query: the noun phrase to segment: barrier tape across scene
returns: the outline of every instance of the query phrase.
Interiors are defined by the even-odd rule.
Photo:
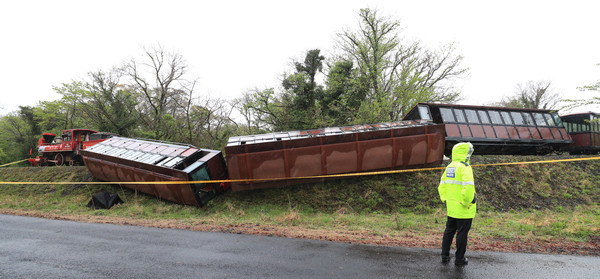
[[[243,179],[210,180],[194,181],[141,181],[119,182],[104,182],[100,181],[84,182],[45,182],[23,181],[0,181],[0,185],[4,184],[23,185],[82,185],[80,184],[96,185],[117,184],[122,185],[145,184],[197,184],[220,183],[260,182],[270,181],[314,179],[351,177],[364,176],[418,172],[437,170],[442,170],[446,167],[431,167],[429,168],[422,168],[395,170],[366,172],[352,173],[325,175],[295,177],[273,178]],[[587,157],[585,158],[559,159],[534,161],[479,164],[472,165],[472,167],[482,167],[497,166],[516,165],[554,163],[597,160],[600,160],[600,157]],[[1,167],[14,164],[28,160],[29,159],[25,159],[0,166]]]

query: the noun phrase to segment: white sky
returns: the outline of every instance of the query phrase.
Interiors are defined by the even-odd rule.
[[[600,1],[405,1],[401,0],[381,1],[352,0],[340,1],[313,0],[291,1],[112,1],[4,1],[0,6],[0,115],[16,110],[19,105],[35,105],[42,100],[54,100],[60,98],[51,87],[85,78],[89,71],[106,70],[142,53],[142,47],[160,44],[166,49],[180,52],[188,63],[192,75],[199,78],[199,94],[230,99],[239,97],[250,88],[279,87],[281,73],[290,70],[291,58],[302,59],[307,50],[318,48],[327,56],[333,52],[335,34],[345,28],[356,28],[359,8],[374,8],[401,21],[406,38],[419,40],[433,48],[454,41],[470,74],[459,83],[465,98],[462,104],[485,104],[501,100],[502,96],[514,94],[517,84],[529,81],[550,80],[555,91],[568,98],[588,98],[600,94],[579,92],[576,88],[600,79],[600,20]],[[600,112],[600,106],[578,109]]]

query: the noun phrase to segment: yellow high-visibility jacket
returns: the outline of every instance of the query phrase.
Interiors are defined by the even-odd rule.
[[[452,162],[446,168],[442,176],[438,190],[441,201],[446,203],[448,216],[459,219],[469,219],[475,217],[476,211],[477,201],[472,168],[469,164],[471,156],[474,150],[471,143],[467,142],[465,143],[459,143],[454,146],[452,150]]]

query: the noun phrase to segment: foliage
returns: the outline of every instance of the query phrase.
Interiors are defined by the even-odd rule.
[[[0,162],[5,163],[20,160],[29,156],[29,152],[37,148],[37,140],[40,133],[40,127],[35,120],[34,112],[34,108],[27,106],[20,106],[19,111],[8,114],[0,119]]]
[[[361,82],[361,78],[358,71],[351,60],[340,60],[335,62],[333,66],[330,67],[326,81],[326,87],[319,101],[322,112],[326,122],[332,126],[339,126],[354,122],[357,116],[358,111],[366,97],[367,93],[367,88],[363,86],[366,82]]]
[[[569,104],[564,108],[569,109],[575,108],[579,106],[584,106],[589,105],[600,104],[600,96],[594,96],[594,97],[582,99],[576,99],[566,100]],[[596,92],[600,91],[600,80],[596,81],[596,82],[577,88],[581,91],[596,91]],[[600,63],[596,65],[600,66]]]
[[[89,120],[91,125],[102,131],[115,133],[124,136],[130,136],[139,123],[140,116],[136,109],[138,96],[137,92],[133,91],[131,87],[120,84],[121,72],[115,69],[109,72],[100,71],[92,72],[88,74],[90,81],[86,82],[85,87],[87,90],[85,106],[86,110],[85,118]]]
[[[467,70],[461,66],[462,56],[454,54],[455,50],[453,44],[449,44],[436,51],[430,50],[423,47],[418,42],[406,43],[401,39],[400,32],[401,27],[400,22],[385,16],[381,16],[379,10],[361,9],[359,13],[359,30],[345,30],[338,34],[337,45],[346,59],[352,61],[357,67],[362,87],[366,89],[366,97],[358,112],[357,122],[368,123],[400,120],[408,110],[418,102],[436,101],[451,103],[460,99],[460,93],[449,83],[454,79],[460,77],[465,74]]]
[[[340,53],[331,57],[325,69],[323,63],[326,59],[318,49],[307,51],[303,62],[294,61],[294,74],[284,74],[280,93],[274,87],[262,90],[256,89],[246,92],[244,96],[237,100],[239,112],[245,117],[247,131],[258,131],[271,130],[276,131],[305,129],[363,123],[374,123],[400,120],[409,109],[419,102],[454,102],[460,99],[460,93],[452,85],[453,80],[464,75],[467,70],[461,66],[462,56],[455,54],[454,44],[445,45],[438,50],[431,50],[421,46],[418,42],[406,43],[400,37],[400,22],[380,15],[378,10],[362,9],[359,13],[359,26],[357,30],[345,30],[338,34],[337,45]],[[322,86],[316,82],[315,75],[322,71],[326,74],[325,82]]]
[[[161,46],[144,50],[144,58],[140,60],[132,60],[123,65],[107,71],[100,70],[88,73],[87,78],[62,84],[52,89],[61,96],[59,100],[39,102],[36,107],[20,107],[19,111],[11,113],[0,118],[0,162],[10,162],[20,160],[29,156],[29,150],[36,149],[38,139],[43,132],[60,134],[63,129],[86,128],[131,137],[140,137],[189,143],[205,148],[222,149],[231,135],[244,133],[230,117],[234,106],[225,101],[196,96],[196,82],[186,75],[187,67],[182,55],[164,50]]]
[[[25,210],[29,213],[44,212],[68,216],[104,216],[117,218],[117,222],[123,222],[124,218],[133,224],[138,221],[147,225],[149,220],[157,225],[169,222],[188,225],[180,228],[190,228],[192,224],[221,225],[228,229],[247,226],[256,230],[260,226],[266,227],[269,234],[277,227],[295,227],[329,233],[343,231],[351,233],[369,232],[368,238],[375,235],[416,236],[433,235],[436,244],[443,229],[445,211],[437,196],[440,171],[410,173],[328,181],[273,189],[226,193],[218,196],[203,208],[179,205],[114,185],[92,185],[85,183],[94,180],[85,167],[58,168],[0,168],[0,181],[72,181],[81,183],[73,185],[0,185],[0,209]],[[476,246],[483,238],[504,239],[517,244],[522,240],[532,240],[544,243],[569,240],[579,247],[588,242],[593,243],[600,235],[599,203],[600,163],[592,160],[566,163],[495,167],[478,167],[474,169],[479,198],[478,211],[473,230]],[[91,195],[103,190],[118,193],[125,203],[108,210],[91,210],[85,206]],[[475,156],[474,164],[546,159],[535,156],[525,158],[513,156]],[[566,172],[570,175],[552,175]]]

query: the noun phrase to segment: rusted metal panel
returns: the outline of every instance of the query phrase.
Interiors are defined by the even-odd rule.
[[[94,177],[100,180],[115,182],[186,181],[221,180],[229,178],[221,151],[199,149],[194,146],[119,137],[114,137],[81,152],[86,165]],[[123,186],[173,202],[187,205],[202,206],[217,194],[224,191],[228,188],[228,184],[203,183],[191,184],[165,184],[123,184]]]
[[[381,170],[416,167],[440,164],[443,158],[445,129],[443,125],[422,121],[403,121],[398,122],[315,129],[304,131],[293,131],[231,138],[225,151],[231,179],[290,178]],[[290,180],[242,182],[232,183],[232,190],[236,191],[272,187],[280,187],[309,180]]]

